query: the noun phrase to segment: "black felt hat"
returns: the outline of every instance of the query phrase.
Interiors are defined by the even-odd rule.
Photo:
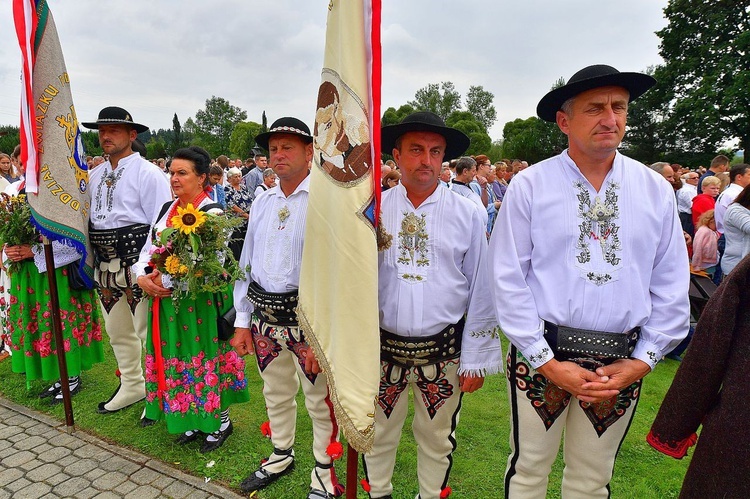
[[[541,99],[537,107],[537,115],[545,121],[556,122],[556,114],[566,100],[588,90],[606,86],[616,86],[625,88],[629,93],[629,100],[632,101],[644,93],[657,82],[654,78],[646,74],[630,72],[620,72],[616,69],[607,65],[591,65],[575,73],[564,86],[551,90]]]
[[[468,148],[470,144],[470,138],[459,130],[447,126],[439,116],[429,111],[419,111],[406,116],[399,124],[382,127],[381,132],[381,152],[391,154],[398,138],[408,132],[432,132],[443,136],[446,141],[446,150],[443,160],[449,160],[461,156]]]
[[[147,126],[133,122],[132,115],[122,108],[111,106],[105,108],[100,111],[96,122],[82,122],[81,124],[85,127],[91,129],[98,129],[100,125],[124,124],[129,125],[135,129],[138,134],[150,130]]]
[[[273,123],[268,131],[260,134],[255,138],[255,142],[264,149],[268,151],[268,142],[272,134],[281,133],[296,135],[300,136],[306,143],[311,143],[313,138],[307,125],[299,119],[292,117],[283,117],[278,119]]]

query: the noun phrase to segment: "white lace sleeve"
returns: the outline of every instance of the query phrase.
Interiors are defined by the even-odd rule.
[[[52,241],[52,247],[54,260],[56,268],[60,268],[81,258],[81,256],[75,248],[59,241]],[[37,268],[40,273],[46,272],[47,269],[43,244],[36,244],[31,247],[34,257],[34,262]]]

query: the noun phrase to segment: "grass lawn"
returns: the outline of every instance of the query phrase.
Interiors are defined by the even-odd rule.
[[[247,371],[252,401],[232,407],[230,415],[234,423],[234,433],[219,450],[204,455],[198,452],[198,442],[183,447],[173,443],[175,436],[168,433],[163,423],[147,428],[138,427],[142,404],[111,415],[96,414],[96,405],[110,396],[117,384],[114,357],[105,338],[105,361],[83,374],[83,389],[73,400],[76,427],[106,440],[160,459],[198,477],[208,477],[238,490],[239,483],[272,451],[271,443],[260,434],[259,427],[266,419],[261,382],[253,359],[248,358]],[[450,484],[454,492],[451,498],[502,498],[504,469],[508,454],[509,412],[504,375],[496,375],[487,379],[482,390],[464,397]],[[675,361],[665,360],[645,380],[639,405],[628,436],[621,449],[611,488],[613,498],[662,498],[677,497],[689,460],[678,461],[660,454],[647,445],[645,437],[678,366]],[[296,445],[297,469],[256,496],[261,499],[300,497],[307,493],[312,464],[310,420],[305,411],[303,398],[300,394]],[[27,385],[24,375],[11,373],[10,361],[0,362],[0,393],[9,399],[64,421],[62,404],[52,407],[36,396],[48,383],[32,382]],[[416,445],[407,430],[402,439],[393,479],[395,499],[410,499],[416,496]],[[559,458],[551,474],[548,497],[559,497],[562,463]],[[345,484],[345,457],[337,466],[340,481]],[[361,488],[357,497],[367,498]],[[206,466],[212,461],[216,462],[211,468]],[[405,428],[411,427],[408,419]]]

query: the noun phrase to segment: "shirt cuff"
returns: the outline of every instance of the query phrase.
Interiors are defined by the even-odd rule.
[[[252,316],[252,312],[245,312],[237,311],[236,314],[235,322],[234,324],[235,328],[250,328],[251,320]]]
[[[554,358],[554,354],[546,339],[542,338],[534,343],[529,347],[521,351],[524,356],[529,362],[532,368],[536,369]]]
[[[659,347],[654,343],[640,339],[637,343],[632,355],[631,353],[631,358],[637,359],[642,361],[649,365],[652,371],[658,362],[662,359],[663,356]]]

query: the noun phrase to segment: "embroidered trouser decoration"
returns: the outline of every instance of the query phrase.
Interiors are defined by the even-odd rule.
[[[135,315],[136,308],[144,296],[143,292],[133,279],[129,266],[123,268],[116,272],[105,271],[95,268],[95,281],[97,284],[97,291],[104,309],[108,314],[124,295],[132,314]]]
[[[296,424],[296,396],[301,384],[305,399],[305,405],[312,421],[313,433],[313,452],[316,462],[325,465],[332,463],[332,458],[325,452],[331,443],[338,441],[339,429],[333,413],[333,406],[328,393],[325,377],[306,374],[303,369],[305,356],[303,350],[307,345],[299,328],[293,327],[279,327],[266,323],[254,314],[250,326],[260,374],[263,381],[263,391],[271,432],[271,440],[274,447],[286,452],[294,447]],[[333,494],[337,489],[338,482],[333,468],[322,470],[311,469],[310,487],[320,489],[321,479],[327,492]],[[290,454],[279,456],[272,454],[263,466],[264,470],[270,473],[277,473],[287,468],[291,463]]]
[[[508,459],[505,480],[506,498],[546,498],[548,476],[563,440],[565,468],[563,472],[562,497],[609,498],[609,484],[620,445],[628,430],[637,406],[641,382],[637,382],[621,391],[619,395],[601,403],[589,404],[573,399],[569,393],[557,387],[532,368],[513,345],[507,357],[508,394],[511,405],[510,455]]]
[[[413,391],[415,400],[412,430],[417,443],[419,492],[421,499],[437,499],[447,485],[452,462],[452,454],[456,447],[455,432],[459,417],[462,395],[459,388],[458,360],[441,362],[433,365],[407,368],[381,361],[381,379],[375,417],[375,439],[372,450],[362,457],[371,497],[381,497],[394,493],[391,481],[403,425],[408,412],[409,398],[405,392],[409,387]]]

